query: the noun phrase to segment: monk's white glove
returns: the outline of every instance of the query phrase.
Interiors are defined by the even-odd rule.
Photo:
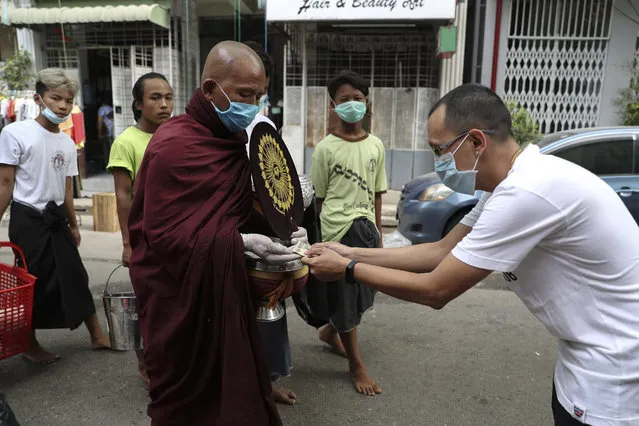
[[[259,234],[241,234],[246,252],[247,251],[253,253],[268,263],[275,264],[281,264],[293,261],[299,259],[299,255],[294,253],[288,248],[281,244],[273,242],[269,237]]]
[[[298,230],[294,232],[293,233],[290,238],[291,238],[291,244],[295,245],[298,244],[308,244],[308,237],[306,229],[302,228],[303,227],[298,227]]]

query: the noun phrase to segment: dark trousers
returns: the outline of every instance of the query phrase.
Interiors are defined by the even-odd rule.
[[[0,393],[0,426],[20,426],[11,408],[5,398],[4,394]]]
[[[562,406],[558,400],[554,384],[553,383],[552,402],[552,409],[554,418],[554,422],[555,426],[581,426],[588,425],[581,422],[576,419]]]

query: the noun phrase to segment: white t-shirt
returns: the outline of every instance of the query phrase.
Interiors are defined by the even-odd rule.
[[[64,201],[66,177],[78,176],[76,145],[64,132],[54,133],[48,131],[34,120],[13,123],[3,128],[0,134],[0,164],[16,165],[15,182],[13,194],[13,200],[32,207],[40,211],[44,210],[48,202],[53,201],[58,205],[62,205]]]
[[[451,253],[458,259],[474,267],[503,272],[511,287],[531,311],[559,341],[559,352],[554,378],[559,402],[572,416],[591,425],[639,426],[639,228],[620,198],[611,187],[589,171],[557,157],[541,154],[537,146],[528,146],[518,158],[506,179],[490,194],[485,194],[476,207],[461,223],[474,228]]]

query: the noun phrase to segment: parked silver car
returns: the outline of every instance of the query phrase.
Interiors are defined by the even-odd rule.
[[[597,175],[606,182],[617,192],[628,208],[638,224],[639,222],[639,127],[609,127],[572,130],[547,135],[539,141],[538,145],[543,153],[555,155],[582,166]],[[447,234],[474,206],[482,193],[478,191],[472,196],[456,193],[443,185],[436,173],[431,173],[412,180],[404,186],[397,210],[398,230],[414,244],[437,241]]]

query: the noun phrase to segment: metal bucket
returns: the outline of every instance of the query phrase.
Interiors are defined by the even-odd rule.
[[[103,298],[104,307],[106,316],[110,341],[112,349],[120,351],[126,351],[136,349],[142,349],[142,342],[138,318],[135,293],[132,291],[125,292],[109,293],[108,288],[109,282],[112,276],[122,265],[120,265],[112,271],[107,280],[104,291]]]

